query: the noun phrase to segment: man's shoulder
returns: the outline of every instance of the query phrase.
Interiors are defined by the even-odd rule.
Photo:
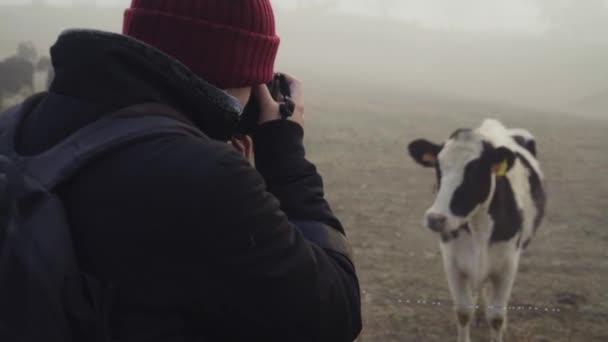
[[[211,183],[216,183],[225,168],[225,160],[239,158],[233,155],[237,152],[229,144],[203,136],[191,136],[185,129],[182,135],[178,130],[173,134],[161,133],[153,134],[146,138],[128,142],[97,157],[78,172],[67,184],[74,184],[92,191],[100,191],[111,188],[114,192],[129,194],[142,192],[145,186],[161,188],[160,182],[170,189],[187,190]],[[90,104],[64,96],[57,95],[50,93],[36,108],[35,112],[27,116],[19,136],[18,146],[21,152],[31,155],[40,153],[81,129],[111,114],[96,104]],[[145,111],[132,114],[142,117],[165,116],[159,113]]]
[[[191,181],[200,181],[214,176],[215,170],[231,152],[228,144],[205,138],[174,134],[164,134],[145,139],[128,145],[111,152],[101,159],[98,165],[93,164],[90,168],[101,167],[99,168],[109,167],[113,169],[116,175],[123,174],[127,176],[136,173],[144,173],[150,176],[152,181],[154,177],[160,181],[177,183]]]
[[[228,144],[211,140],[179,135],[165,135],[139,142],[111,152],[90,164],[75,175],[65,186],[62,193],[70,203],[85,201],[82,205],[89,207],[103,208],[120,213],[128,212],[130,216],[144,215],[161,218],[179,215],[208,207],[214,200],[220,190],[227,181],[225,161],[232,153]]]

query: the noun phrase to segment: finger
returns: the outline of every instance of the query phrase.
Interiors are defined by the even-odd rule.
[[[267,86],[263,84],[259,85],[253,86],[252,93],[254,95],[261,107],[268,107],[272,106],[277,105],[277,104],[272,97],[269,90]]]
[[[245,135],[241,141],[241,143],[243,147],[243,152],[246,158],[246,159],[250,160],[253,156],[253,148],[254,150],[252,137],[248,135]]]
[[[240,140],[236,138],[232,138],[231,141],[231,142],[233,146],[238,152],[243,153],[245,152],[245,147],[244,145]]]
[[[243,149],[242,148],[238,143],[232,142],[232,144],[231,144],[236,151],[241,154],[243,153]]]
[[[303,90],[302,83],[298,80],[292,75],[287,73],[282,73],[289,84],[290,85],[291,97],[297,106],[300,106],[303,102]]]

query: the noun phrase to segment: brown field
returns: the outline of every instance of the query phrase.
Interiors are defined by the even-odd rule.
[[[548,215],[531,246],[523,256],[510,304],[526,308],[509,312],[508,342],[608,342],[608,292],[608,218],[604,215],[608,205],[608,136],[608,119],[532,111],[514,107],[450,99],[443,97],[337,83],[331,84],[311,77],[306,80],[307,123],[306,140],[309,158],[315,162],[324,177],[327,195],[335,211],[345,226],[353,246],[361,285],[365,328],[358,342],[437,341],[455,341],[456,328],[436,237],[422,226],[422,215],[432,199],[433,175],[412,163],[407,154],[407,143],[422,136],[439,142],[458,127],[475,127],[486,117],[497,117],[507,125],[527,128],[536,135],[540,158],[546,176],[549,195]],[[489,341],[489,330],[481,319],[479,325],[472,329],[473,341]],[[573,302],[564,305],[557,300],[560,293],[567,293]],[[323,88],[314,88],[313,84],[324,84]]]
[[[315,90],[308,87],[307,142],[309,157],[314,160],[324,176],[327,194],[335,210],[345,225],[353,245],[363,293],[364,329],[359,341],[426,341],[455,341],[456,325],[451,311],[449,295],[435,236],[422,227],[422,215],[432,199],[433,175],[415,165],[408,157],[406,148],[408,141],[420,137],[442,140],[458,127],[475,127],[485,116],[499,117],[506,125],[529,128],[537,137],[540,157],[548,181],[549,203],[547,218],[522,260],[511,303],[527,307],[523,310],[510,311],[507,341],[595,342],[608,341],[608,293],[608,219],[605,212],[608,207],[608,148],[608,120],[526,111],[522,109],[411,96],[398,93],[352,91],[339,93]],[[488,341],[490,335],[484,322],[472,329],[472,341]],[[560,304],[556,296],[563,292],[574,294],[575,305]]]

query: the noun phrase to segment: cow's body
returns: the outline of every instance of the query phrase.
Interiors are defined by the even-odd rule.
[[[543,187],[543,175],[536,157],[536,146],[533,135],[524,130],[508,130],[497,120],[486,120],[476,130],[457,130],[442,146],[420,140],[410,145],[410,154],[424,166],[436,168],[438,181],[437,199],[426,215],[428,227],[439,234],[444,266],[458,319],[459,341],[469,342],[469,329],[477,304],[478,294],[483,294],[486,314],[491,330],[493,341],[501,341],[506,323],[506,310],[517,271],[521,252],[527,247],[540,223],[544,214],[545,194]]]
[[[0,62],[0,73],[2,76],[2,81],[0,84],[1,88],[7,93],[16,93],[20,91],[24,88],[33,88],[34,71],[35,71],[34,65],[29,61],[16,56],[12,56]]]
[[[19,57],[13,56],[1,61],[0,62],[0,108],[1,110],[3,100],[12,96],[24,94],[31,94],[34,90],[34,65],[29,61]]]

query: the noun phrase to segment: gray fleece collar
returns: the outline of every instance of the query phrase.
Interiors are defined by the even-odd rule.
[[[57,41],[57,45],[64,43],[71,45],[80,41],[88,43],[95,42],[102,44],[109,44],[116,47],[127,49],[139,55],[155,66],[157,72],[161,73],[169,83],[176,84],[192,93],[191,97],[196,97],[195,101],[200,103],[224,116],[226,121],[230,122],[237,121],[242,110],[240,102],[234,97],[199,77],[179,61],[156,48],[126,35],[90,29],[69,29],[62,32]]]

